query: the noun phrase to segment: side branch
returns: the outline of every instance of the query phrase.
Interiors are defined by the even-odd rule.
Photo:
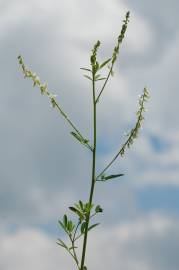
[[[133,143],[133,141],[136,137],[137,138],[139,131],[141,127],[141,124],[144,119],[143,113],[145,112],[144,104],[149,98],[149,94],[147,89],[145,88],[144,87],[143,93],[140,98],[139,101],[139,109],[136,114],[137,116],[137,120],[135,125],[127,136],[128,136],[128,138],[124,144],[122,146],[118,152],[111,161],[103,170],[96,178],[97,181],[104,173],[114,162],[119,156],[123,157],[125,153],[125,151],[127,147],[130,148],[130,147]]]
[[[41,93],[41,94],[45,94],[49,97],[52,107],[57,109],[59,112],[65,119],[71,127],[75,130],[79,137],[82,144],[92,151],[94,151],[88,142],[88,141],[80,132],[72,122],[69,118],[64,112],[58,103],[56,99],[56,95],[52,94],[49,90],[48,91],[47,84],[42,84],[39,77],[29,69],[25,66],[22,56],[20,56],[18,57],[19,63],[20,65],[25,78],[31,78],[33,82],[33,86],[35,87],[36,86],[40,89]]]

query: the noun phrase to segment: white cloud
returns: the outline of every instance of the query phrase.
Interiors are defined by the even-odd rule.
[[[2,270],[8,270],[12,269],[17,270],[28,269],[26,270],[35,269],[43,270],[52,269],[63,268],[66,266],[67,269],[72,269],[72,264],[71,259],[67,260],[67,258],[64,253],[59,251],[59,247],[55,243],[56,239],[52,239],[43,233],[39,231],[31,229],[24,229],[24,230],[14,233],[7,234],[0,237],[1,241],[0,248],[1,255],[0,266]]]
[[[35,215],[41,221],[53,218],[61,214],[63,203],[76,197],[84,191],[84,197],[88,197],[86,189],[88,177],[89,154],[84,154],[80,146],[71,139],[62,119],[59,120],[56,113],[49,113],[45,99],[32,90],[30,83],[21,79],[16,63],[17,52],[22,50],[27,57],[26,62],[35,71],[42,74],[42,81],[49,81],[49,88],[60,94],[59,99],[75,123],[90,134],[89,129],[91,118],[90,111],[86,110],[91,104],[91,95],[88,82],[82,79],[79,68],[88,61],[89,51],[93,42],[100,38],[104,47],[99,51],[99,58],[103,58],[103,52],[110,55],[116,36],[121,28],[121,21],[128,8],[122,1],[96,1],[92,10],[91,2],[86,2],[81,1],[54,1],[52,6],[51,1],[14,1],[13,5],[9,2],[6,10],[2,11],[1,26],[6,35],[2,36],[4,46],[1,51],[4,64],[2,68],[2,86],[7,90],[1,92],[1,118],[3,138],[1,144],[1,175],[4,201],[1,207],[6,214],[14,219],[29,222],[28,218],[33,220]],[[136,77],[135,84],[130,73],[128,78],[121,72],[118,79],[118,71],[116,67],[116,76],[111,80],[98,108],[99,118],[99,136],[104,138],[103,144],[108,147],[118,145],[120,135],[124,133],[128,122],[135,118],[137,98],[137,81],[141,81],[143,87],[142,74],[136,67],[132,70]],[[161,155],[153,151],[145,133],[145,140],[140,135],[132,150],[126,153],[128,159],[116,164],[131,171],[134,186],[141,182],[147,185],[163,183],[177,185],[177,171],[171,174],[173,181],[169,180],[170,170],[165,175],[165,181],[161,181],[163,174],[160,167],[177,162],[178,150],[173,148],[167,153]],[[163,95],[163,84],[159,84],[167,75],[170,71],[177,54],[177,47],[173,44],[164,58],[157,66],[153,64],[148,71],[143,62],[142,67],[149,77],[158,84],[158,88],[153,86],[151,103],[154,104],[147,114],[145,129],[151,130],[159,135],[165,133],[163,128],[170,124],[163,115],[167,116],[177,104],[177,94],[173,100],[175,105],[169,106],[169,110],[166,109],[170,95],[169,90],[165,99]],[[131,11],[132,15],[127,38],[121,52],[127,50],[133,53],[145,52],[152,44],[154,38],[149,24],[142,16]],[[150,167],[143,176],[138,174],[141,164]],[[170,120],[174,119],[171,125],[175,126],[177,118],[172,112]],[[106,161],[111,154],[110,150],[101,163]],[[153,168],[155,162],[160,165],[156,172]],[[129,194],[135,197],[134,190]],[[8,52],[4,59],[4,51]],[[176,82],[175,75],[172,80]],[[162,97],[165,102],[160,102]]]
[[[126,46],[129,51],[130,52],[141,55],[143,53],[147,53],[148,50],[152,47],[154,40],[154,32],[152,28],[149,23],[145,19],[141,17],[137,14],[132,12],[131,19],[131,23],[130,21],[128,30],[127,34],[127,37]]]
[[[94,230],[89,237],[88,255],[87,258],[89,269],[94,270],[97,266],[104,270],[117,268],[127,270],[151,270],[155,269],[162,270],[176,270],[179,262],[175,255],[179,247],[178,231],[179,219],[172,217],[162,216],[156,213],[148,216],[144,216],[130,223],[123,223],[105,229],[102,227]],[[17,270],[28,269],[26,270],[35,269],[44,270],[49,269],[54,270],[58,267],[61,269],[73,269],[74,267],[70,257],[64,253],[62,249],[55,244],[55,239],[39,231],[31,229],[25,229],[12,233],[0,234],[0,245],[1,259],[0,263],[1,269],[6,270],[12,269]]]

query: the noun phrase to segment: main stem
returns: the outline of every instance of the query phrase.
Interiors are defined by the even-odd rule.
[[[95,93],[95,76],[93,72],[92,88],[93,92],[93,143],[93,151],[92,168],[92,172],[91,187],[90,192],[89,199],[88,203],[91,205],[92,203],[94,191],[95,183],[95,174],[96,168],[95,170],[96,164],[96,105],[95,98],[96,100]],[[84,236],[83,246],[81,262],[81,266],[80,270],[83,270],[85,261],[86,248],[87,244],[88,231],[90,216],[90,210],[89,212],[86,219],[86,224]]]

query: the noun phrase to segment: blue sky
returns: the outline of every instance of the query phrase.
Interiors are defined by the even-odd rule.
[[[0,270],[58,269],[74,269],[73,262],[55,243],[58,236],[65,237],[58,228],[57,222],[63,215],[68,207],[80,199],[87,200],[89,187],[91,159],[90,154],[71,137],[69,127],[49,105],[48,99],[39,93],[29,80],[24,80],[18,66],[17,55],[22,54],[27,65],[38,74],[43,82],[48,82],[49,89],[58,96],[58,101],[67,113],[86,136],[91,138],[91,92],[89,81],[84,78],[80,67],[89,65],[89,54],[95,42],[99,39],[102,43],[98,56],[101,62],[110,56],[120,30],[126,11],[131,10],[131,17],[127,33],[121,48],[119,60],[115,67],[115,76],[110,80],[98,106],[98,154],[97,163],[99,172],[115,154],[117,149],[125,139],[125,133],[134,126],[139,96],[146,85],[149,89],[151,98],[147,105],[144,124],[139,137],[123,159],[119,159],[108,173],[122,173],[126,175],[118,181],[97,185],[94,200],[96,204],[101,204],[106,211],[95,220],[101,223],[100,227],[93,231],[89,241],[87,262],[91,270],[100,265],[100,269],[147,270],[178,270],[179,266],[178,252],[179,246],[179,150],[178,106],[179,94],[178,72],[179,68],[178,59],[179,34],[178,29],[178,1],[157,1],[154,5],[151,1],[120,0],[74,1],[38,0],[0,1],[0,53],[1,57],[0,74],[1,79],[0,104],[1,139],[0,174]]]

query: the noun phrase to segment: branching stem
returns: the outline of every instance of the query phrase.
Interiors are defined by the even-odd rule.
[[[93,151],[92,168],[92,173],[91,186],[89,198],[89,203],[91,206],[93,198],[94,190],[96,179],[95,175],[96,159],[96,114],[95,89],[95,74],[93,70],[92,84],[93,96]],[[83,245],[81,262],[81,266],[80,270],[83,270],[84,266],[86,250],[87,243],[88,231],[90,216],[90,210],[89,213],[87,215],[85,231],[84,236]]]

